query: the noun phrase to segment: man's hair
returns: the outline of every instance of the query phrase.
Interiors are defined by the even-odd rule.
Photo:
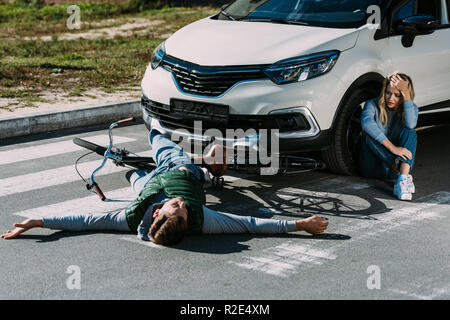
[[[167,217],[164,213],[164,211],[160,211],[158,216],[153,223],[150,229],[150,235],[152,238],[154,243],[168,246],[176,244],[182,240],[186,231],[188,227],[186,220],[180,216],[175,216]]]

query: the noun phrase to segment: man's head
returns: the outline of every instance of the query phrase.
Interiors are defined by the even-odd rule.
[[[154,210],[153,217],[155,219],[150,229],[150,234],[154,241],[152,242],[163,245],[173,245],[181,241],[188,227],[187,222],[188,211],[183,198],[179,197],[180,198],[174,198],[164,203],[161,207]]]

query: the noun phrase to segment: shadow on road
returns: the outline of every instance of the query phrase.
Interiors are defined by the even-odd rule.
[[[220,192],[210,191],[214,196],[222,200],[220,204],[207,205],[215,210],[228,212],[239,215],[250,215],[261,218],[271,218],[275,216],[293,217],[301,219],[314,215],[329,216],[368,220],[375,220],[374,215],[385,213],[390,211],[383,202],[374,197],[373,186],[359,190],[334,191],[331,187],[329,191],[323,186],[317,187],[314,183],[310,185],[287,181],[293,177],[283,178],[282,183],[276,180],[271,183],[269,178],[251,177],[252,183],[241,188],[225,188]],[[339,176],[326,173],[320,173],[331,179]],[[381,193],[385,193],[384,189],[380,188]]]
[[[207,192],[222,200],[219,204],[209,205],[212,209],[243,215],[250,215],[263,218],[271,218],[276,215],[289,217],[304,218],[313,215],[331,216],[355,219],[376,220],[376,215],[391,212],[391,208],[387,207],[383,200],[390,200],[397,201],[393,194],[394,181],[371,179],[355,176],[338,176],[322,170],[313,172],[281,176],[253,176],[239,186],[227,184],[221,192],[213,190]],[[418,128],[418,145],[415,166],[412,172],[417,191],[414,195],[412,202],[420,202],[419,198],[444,190],[450,190],[449,181],[447,173],[450,169],[450,126],[446,125]],[[340,185],[333,185],[333,181],[341,180]],[[349,184],[346,189],[345,183]]]
[[[218,254],[226,254],[243,252],[251,250],[250,246],[244,243],[254,239],[266,239],[270,238],[275,239],[297,239],[320,240],[348,240],[352,238],[346,235],[329,233],[318,235],[291,234],[279,235],[263,235],[241,234],[209,235],[187,236],[178,244],[170,248],[186,251],[199,253]],[[8,241],[21,240],[36,240],[36,243],[46,243],[58,241],[61,239],[75,237],[92,235],[101,233],[115,235],[128,235],[131,233],[123,232],[106,231],[98,232],[91,231],[87,232],[57,231],[49,235],[39,235],[25,234],[20,236],[20,238],[8,240]]]
[[[298,239],[321,240],[348,240],[352,238],[348,235],[336,234],[331,233],[329,234],[325,234],[313,236],[313,235],[294,234],[276,235],[262,235],[240,234],[218,235],[212,235],[190,236],[184,238],[182,242],[172,248],[186,251],[202,253],[219,254],[239,253],[250,250],[250,245],[244,244],[244,243],[253,239],[266,239],[270,238],[275,239]]]
[[[54,242],[64,238],[84,236],[92,235],[97,234],[116,234],[118,235],[131,234],[126,232],[110,231],[82,231],[78,232],[70,231],[55,231],[54,233],[47,235],[42,235],[22,234],[16,239],[19,240],[37,240],[36,243],[43,243]],[[15,239],[11,239],[10,241],[14,241]]]

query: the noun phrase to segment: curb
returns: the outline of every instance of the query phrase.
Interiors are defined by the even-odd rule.
[[[101,105],[91,106],[79,109],[75,109],[67,111],[44,113],[14,118],[8,118],[0,120],[0,139],[10,138],[53,131],[91,126],[94,125],[108,123],[124,118],[131,117],[142,118],[141,101],[139,98],[138,100],[131,100],[118,103],[113,103]]]

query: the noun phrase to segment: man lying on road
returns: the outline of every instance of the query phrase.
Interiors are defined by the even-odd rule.
[[[305,231],[313,235],[322,234],[326,229],[329,223],[326,219],[316,216],[294,221],[256,218],[249,216],[242,216],[216,211],[205,207],[206,199],[202,183],[210,176],[198,166],[193,163],[191,158],[184,152],[182,148],[173,142],[166,135],[156,119],[152,124],[152,128],[149,134],[149,140],[154,152],[153,157],[157,166],[152,172],[135,171],[130,180],[133,188],[139,195],[131,204],[124,209],[100,214],[84,214],[69,216],[44,217],[37,219],[28,219],[20,223],[13,224],[15,228],[0,236],[5,239],[15,238],[24,232],[32,228],[37,227],[71,231],[125,231],[137,233],[140,239],[163,245],[173,245],[181,241],[185,234],[199,234],[247,233],[258,234],[280,234],[297,231]],[[223,147],[215,146],[204,160],[209,171],[216,176],[221,176],[226,172],[227,163],[214,161],[220,153],[225,154]]]

